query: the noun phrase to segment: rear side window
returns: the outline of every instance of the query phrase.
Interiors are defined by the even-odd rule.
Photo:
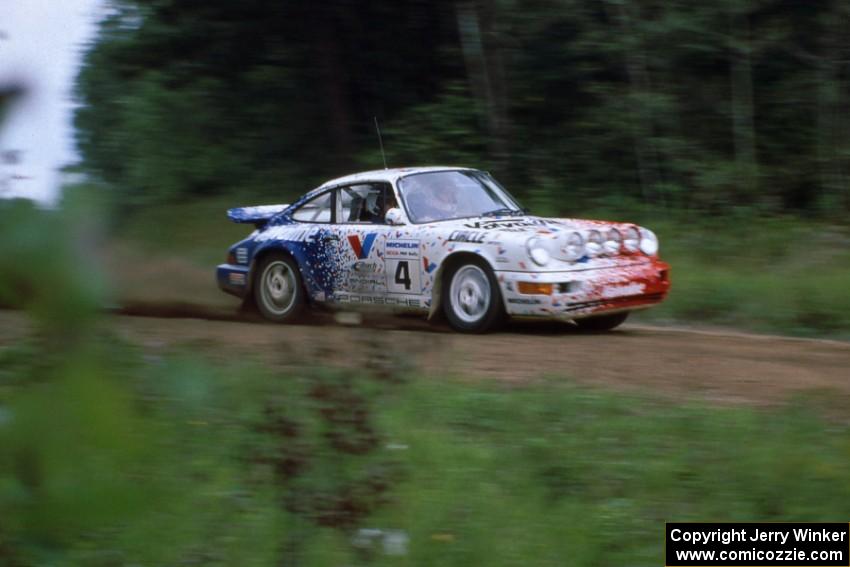
[[[293,220],[302,222],[331,223],[332,203],[332,191],[328,191],[311,199],[300,206],[297,210],[292,213]]]

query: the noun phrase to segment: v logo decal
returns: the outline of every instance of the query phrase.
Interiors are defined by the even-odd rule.
[[[377,235],[376,233],[371,233],[364,236],[362,244],[359,235],[349,235],[348,240],[357,258],[362,260],[368,258],[375,239]]]

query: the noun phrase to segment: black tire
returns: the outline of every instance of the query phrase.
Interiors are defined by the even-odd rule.
[[[471,258],[462,261],[448,270],[444,276],[442,290],[442,308],[450,326],[457,331],[469,333],[484,333],[494,329],[504,318],[505,312],[499,285],[491,269],[483,259]]]
[[[629,312],[622,312],[611,314],[579,319],[575,321],[579,328],[585,331],[594,332],[604,332],[612,330],[622,324],[628,318]]]
[[[292,258],[284,254],[272,253],[262,259],[257,267],[253,280],[252,293],[256,307],[262,316],[271,321],[283,323],[295,322],[302,315],[305,305],[305,294],[300,272],[296,263]]]

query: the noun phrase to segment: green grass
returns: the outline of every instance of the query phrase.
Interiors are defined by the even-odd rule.
[[[720,409],[697,405],[685,406],[588,390],[556,382],[521,389],[444,383],[421,380],[387,412],[388,430],[398,431],[409,448],[407,458],[412,477],[400,488],[397,505],[373,523],[409,529],[414,545],[410,564],[423,565],[564,565],[663,565],[662,533],[664,521],[814,520],[845,517],[850,509],[850,467],[846,458],[850,443],[847,428],[826,425],[803,406],[763,412],[740,408]]]
[[[366,565],[648,565],[663,565],[663,530],[665,521],[837,521],[850,515],[850,431],[846,423],[823,419],[824,403],[808,400],[769,410],[675,402],[584,388],[560,378],[519,387],[418,376],[392,386],[356,371],[297,370],[280,373],[241,363],[213,364],[190,354],[145,355],[135,348],[114,343],[87,376],[73,375],[4,395],[18,423],[0,429],[0,441],[12,450],[0,463],[0,509],[17,519],[0,533],[15,544],[19,557],[55,564],[112,565],[115,561],[146,564],[275,565],[284,542],[295,542],[297,552],[288,564],[311,566]],[[299,494],[302,500],[319,507],[341,486],[354,495],[368,488],[365,473],[384,462],[398,470],[382,504],[347,530],[321,528],[278,507],[284,494]],[[320,382],[365,395],[366,417],[379,433],[381,441],[370,455],[343,454],[326,444],[325,403],[308,394]],[[311,463],[301,479],[287,488],[256,455],[279,455],[281,451],[302,455]],[[385,555],[378,539],[371,548],[357,549],[351,536],[359,527],[398,532],[409,537],[406,555]],[[268,437],[258,433],[269,404],[300,425],[295,437]],[[42,490],[21,485],[25,472],[10,465],[29,451],[49,466],[41,471]],[[354,422],[343,420],[340,426],[354,431]],[[85,515],[74,511],[86,499]]]
[[[229,208],[259,204],[269,204],[273,202],[248,202],[238,197],[217,197],[212,199],[197,200],[190,203],[179,203],[135,210],[115,229],[114,237],[118,242],[130,244],[144,252],[159,256],[176,256],[198,265],[214,266],[224,261],[229,246],[248,236],[254,227],[250,225],[233,223],[225,214]]]
[[[781,218],[743,218],[736,222],[699,219],[690,224],[679,221],[647,222],[659,233],[662,244],[662,257],[671,264],[672,289],[668,299],[661,307],[647,312],[648,319],[729,326],[752,330],[796,335],[850,338],[850,231],[844,228]]]

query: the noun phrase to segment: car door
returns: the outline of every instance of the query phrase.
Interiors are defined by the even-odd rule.
[[[390,183],[380,182],[363,182],[337,188],[335,218],[340,237],[338,244],[342,258],[341,289],[354,302],[381,304],[376,298],[385,297],[394,287],[387,274],[388,264],[385,257],[385,245],[392,228],[384,223],[384,216],[389,206],[395,203]]]

